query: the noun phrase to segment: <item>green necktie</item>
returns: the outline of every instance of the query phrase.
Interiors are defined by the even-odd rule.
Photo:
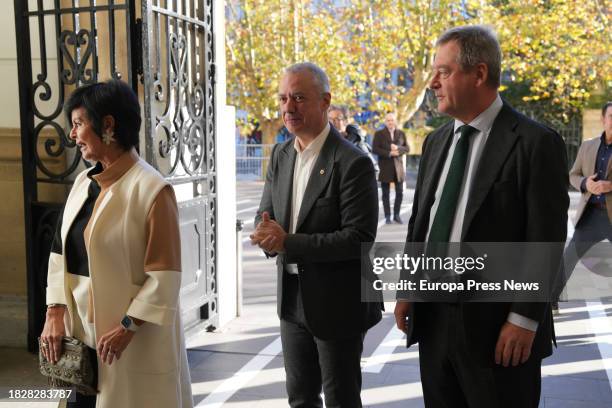
[[[440,200],[430,232],[428,242],[448,242],[456,211],[459,195],[462,185],[466,166],[468,159],[470,136],[478,132],[477,128],[467,125],[463,125],[458,128],[461,134],[457,142],[451,162]]]

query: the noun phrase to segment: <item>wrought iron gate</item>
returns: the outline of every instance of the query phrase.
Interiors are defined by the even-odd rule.
[[[86,165],[68,134],[69,126],[63,117],[62,108],[67,95],[76,87],[110,78],[124,79],[138,92],[139,78],[144,90],[145,129],[140,148],[147,160],[162,172],[184,199],[179,205],[183,250],[182,313],[188,324],[201,323],[216,325],[215,208],[215,197],[214,66],[212,20],[212,1],[193,0],[126,0],[14,0],[18,60],[28,294],[28,347],[32,352],[37,346],[36,340],[44,323],[47,263],[51,242],[57,219],[75,175]],[[143,19],[136,19],[138,11],[142,13]]]
[[[213,0],[144,0],[143,5],[143,31],[147,36],[143,42],[145,71],[144,76],[146,155],[147,160],[160,170],[174,186],[180,198],[181,230],[183,257],[183,285],[181,295],[183,321],[187,327],[204,321],[211,326],[218,326],[216,271],[216,188],[214,83],[215,79],[213,32]]]

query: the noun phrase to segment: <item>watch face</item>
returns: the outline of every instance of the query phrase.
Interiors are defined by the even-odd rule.
[[[127,316],[125,316],[121,321],[122,326],[126,328],[126,329],[130,327],[131,321],[131,319]]]

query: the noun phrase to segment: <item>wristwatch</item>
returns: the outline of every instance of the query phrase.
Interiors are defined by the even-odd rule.
[[[136,332],[139,328],[139,326],[134,322],[130,316],[126,315],[125,315],[121,321],[121,325],[127,330],[134,332]]]

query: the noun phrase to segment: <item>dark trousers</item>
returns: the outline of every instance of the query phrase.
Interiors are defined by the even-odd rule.
[[[403,197],[403,182],[398,182],[396,177],[394,182],[395,190],[394,213],[395,217],[399,215],[401,209],[401,205]],[[389,198],[390,192],[390,183],[386,182],[381,182],[382,197],[384,212],[386,218],[390,217],[390,202]]]
[[[67,408],[95,408],[97,395],[90,396],[81,394],[77,392],[76,394],[76,400],[73,402],[67,402]],[[97,376],[98,368],[96,350],[89,348],[88,349],[92,363],[94,375],[94,384],[98,385],[97,384]]]
[[[289,407],[313,408],[322,407],[320,393],[323,388],[326,408],[357,408],[362,407],[360,396],[362,381],[360,363],[365,333],[340,339],[322,340],[314,336],[309,330],[305,321],[301,297],[299,290],[299,278],[295,275],[287,275],[285,279],[283,289],[283,301],[280,325]]]
[[[562,270],[557,281],[556,290],[552,297],[558,299],[565,285],[570,278],[579,260],[595,245],[605,240],[612,242],[612,226],[605,209],[601,209],[588,205],[576,226],[574,234],[567,247],[564,253],[564,261],[562,266]]]
[[[541,360],[531,358],[526,363],[516,367],[486,366],[479,365],[469,351],[465,339],[460,305],[456,303],[438,303],[430,305],[431,314],[425,317],[433,324],[420,335],[419,348],[419,358],[424,399],[426,408],[538,408],[541,384]],[[494,350],[491,350],[491,361],[494,361]]]

